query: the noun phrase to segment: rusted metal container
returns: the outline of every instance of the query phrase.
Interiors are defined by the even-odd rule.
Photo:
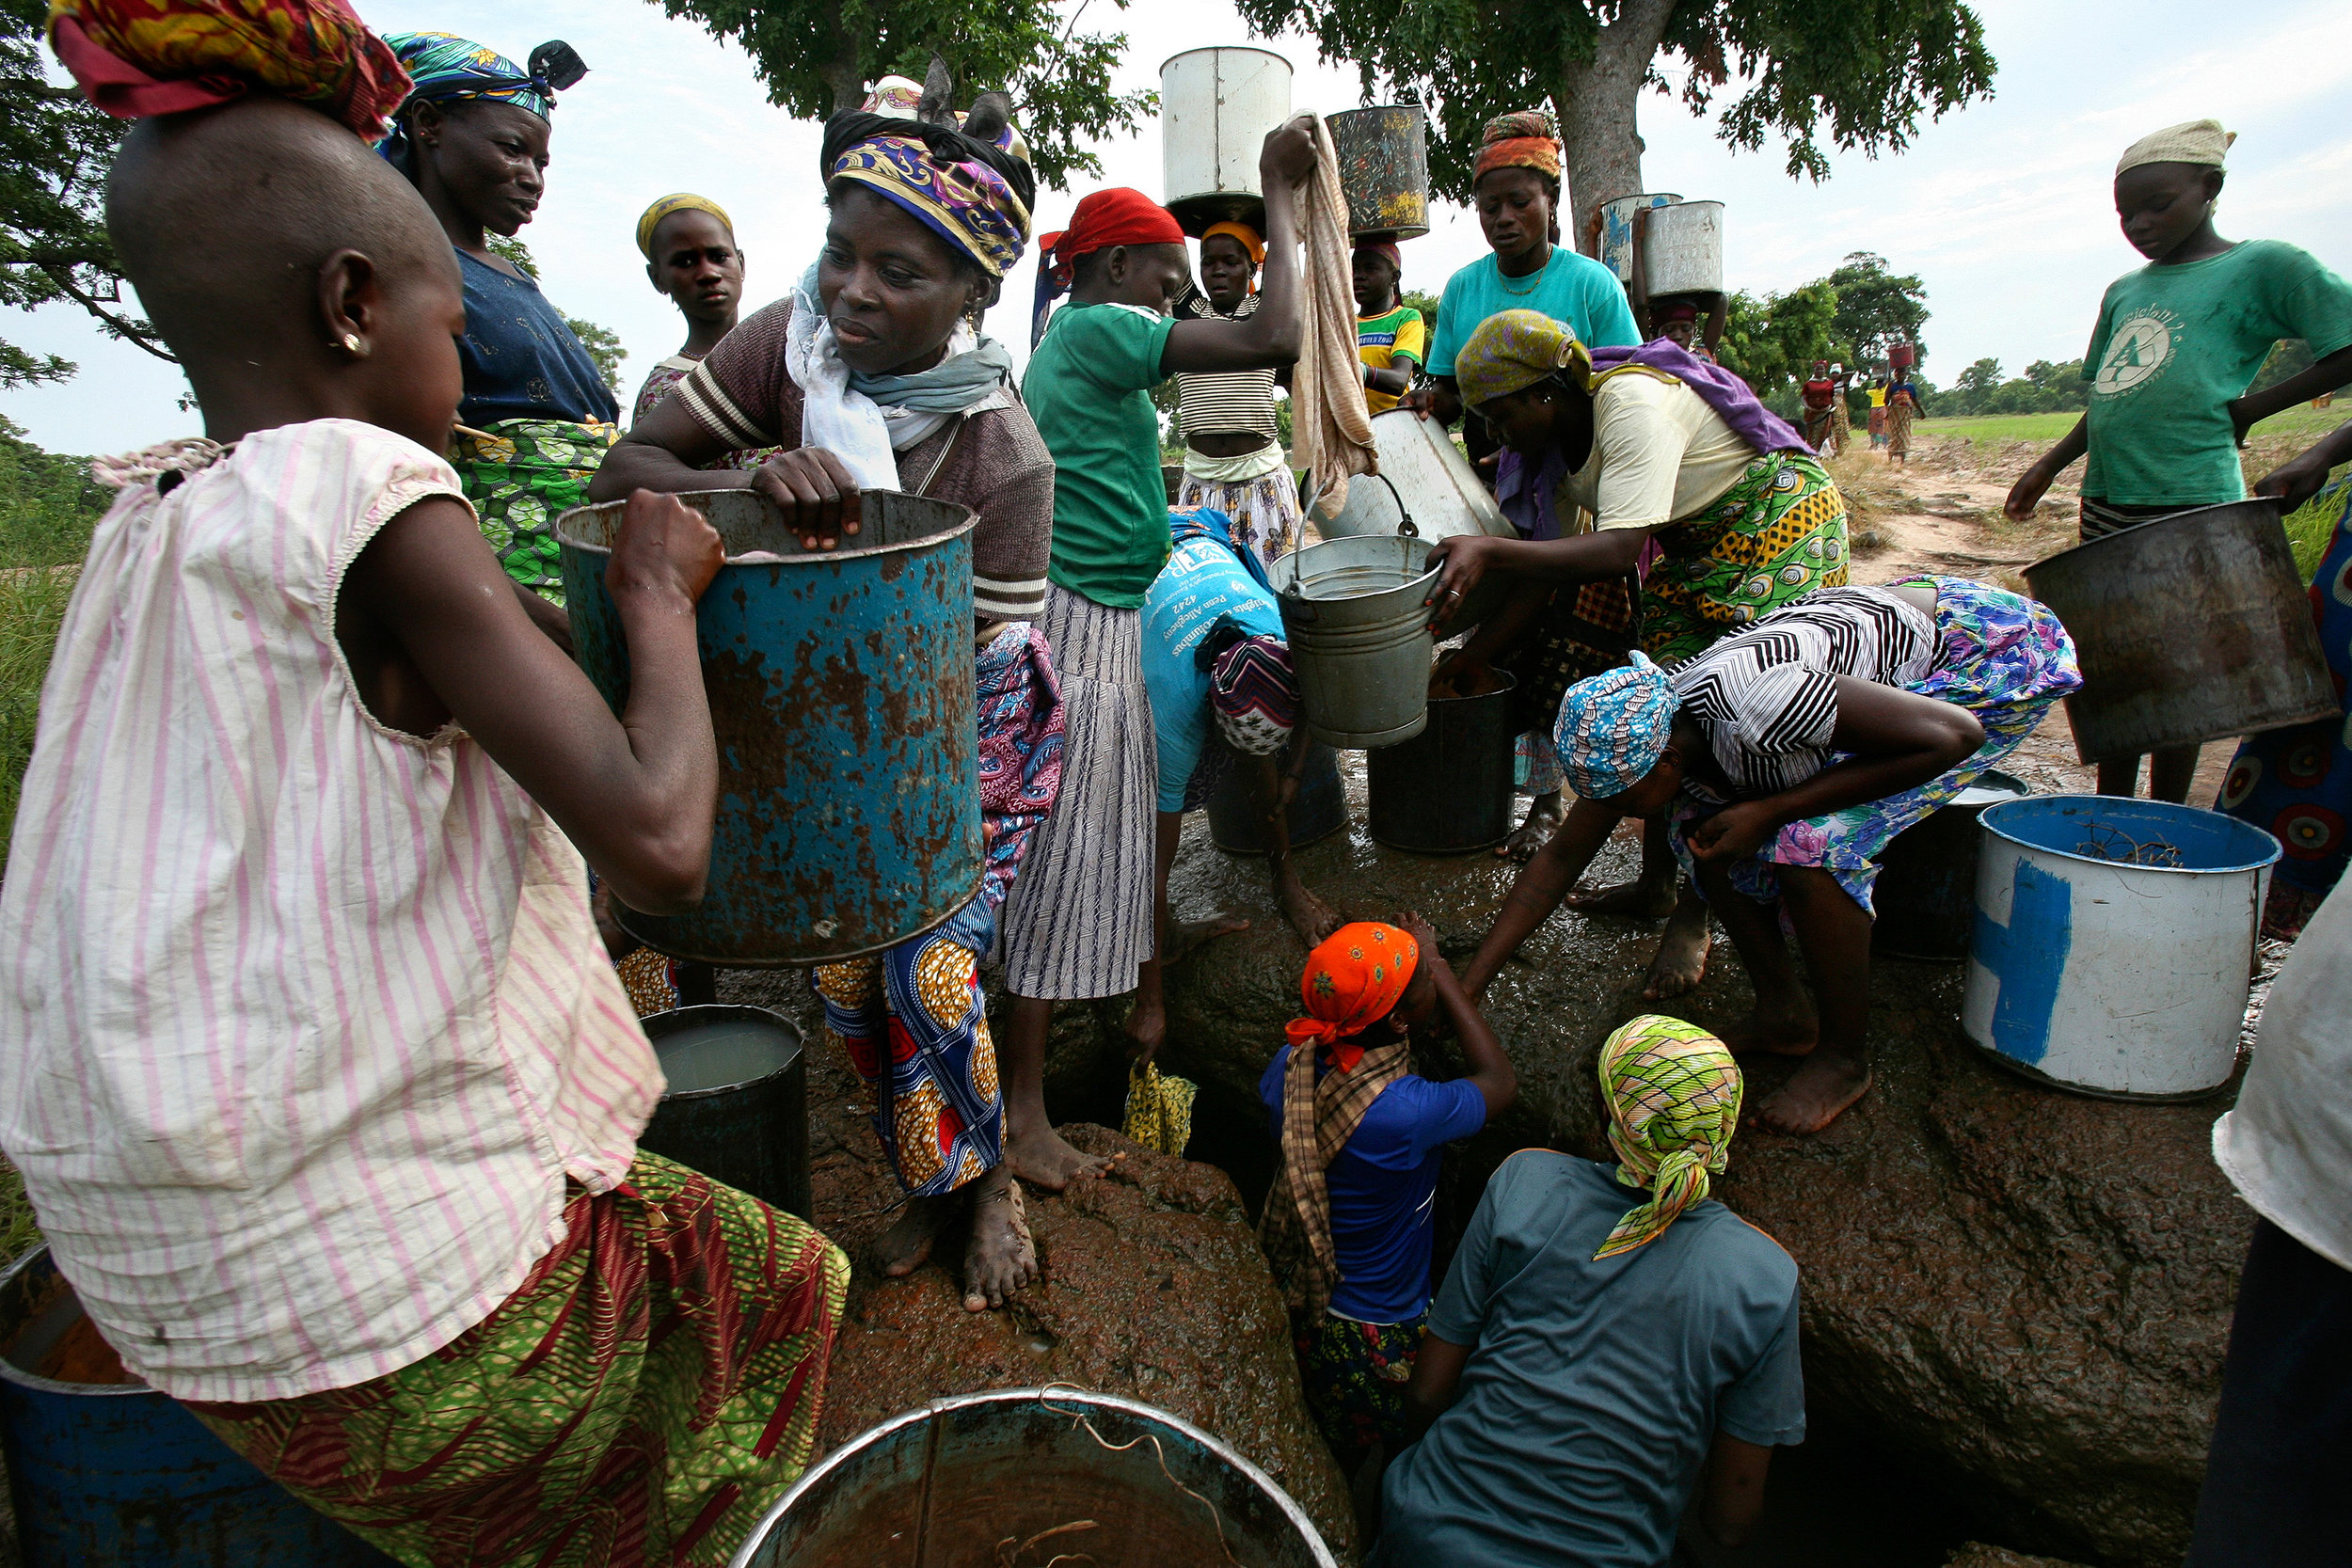
[[[2054,555],[2024,570],[2029,591],[2058,615],[2075,643],[2084,685],[2065,701],[2079,756],[2088,764],[2334,717],[2341,708],[2275,499],[2255,498],[2161,517]]]
[[[935,1400],[867,1430],[813,1467],[775,1504],[731,1560],[730,1568],[778,1568],[854,1563],[863,1568],[975,1568],[1006,1563],[1088,1562],[1129,1568],[1336,1568],[1336,1561],[1301,1509],[1265,1474],[1221,1440],[1172,1415],[1125,1398],[1060,1386],[1008,1389]]]
[[[1653,296],[1717,293],[1723,290],[1723,202],[1698,199],[1659,206],[1649,213],[1643,238],[1641,260],[1647,293]]]
[[[687,1006],[646,1017],[642,1022],[668,1083],[638,1146],[795,1214],[813,1221],[806,1103],[806,1065],[800,1030],[790,1020],[768,1008],[732,1005]]]
[[[1673,193],[1645,193],[1617,198],[1603,203],[1599,209],[1598,259],[1613,272],[1622,285],[1632,283],[1640,259],[1637,253],[1634,221],[1636,214],[1644,210],[1669,207],[1682,201],[1680,195]]]
[[[1425,110],[1417,103],[1375,106],[1326,115],[1347,205],[1351,237],[1402,240],[1422,237],[1430,230],[1427,216],[1428,185]]]
[[[664,954],[733,967],[809,965],[881,950],[943,923],[977,891],[981,863],[970,536],[975,517],[968,508],[893,492],[864,492],[861,533],[834,551],[804,551],[774,505],[745,490],[681,495],[709,516],[730,556],[698,606],[699,652],[718,744],[721,779],[707,895],[694,912],[663,918],[623,910],[623,928]],[[611,502],[566,512],[556,524],[578,662],[618,714],[628,698],[628,663],[619,618],[602,579],[625,502]]]

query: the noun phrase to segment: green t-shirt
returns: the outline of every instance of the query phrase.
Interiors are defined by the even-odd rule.
[[[1526,278],[1504,278],[1491,252],[1455,272],[1445,286],[1426,367],[1433,375],[1453,375],[1458,352],[1480,325],[1493,315],[1514,309],[1533,309],[1567,325],[1587,348],[1636,345],[1643,341],[1622,284],[1606,265],[1555,244],[1542,272]]]
[[[2249,241],[2218,256],[2185,264],[2144,266],[2109,285],[2086,356],[2088,466],[2082,488],[2084,495],[2116,504],[2196,506],[2237,500],[2246,493],[2228,404],[2243,394],[2280,339],[2304,338],[2317,358],[2352,344],[2352,287],[2305,251],[2280,241]]]
[[[1104,607],[1136,608],[1170,551],[1157,416],[1148,391],[1164,378],[1159,366],[1173,320],[1137,306],[1066,305],[1050,318],[1044,338],[1033,353],[1022,393],[1057,467],[1049,579]]]

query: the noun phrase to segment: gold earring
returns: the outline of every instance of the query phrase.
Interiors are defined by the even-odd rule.
[[[368,357],[369,347],[357,334],[347,333],[342,336],[339,345],[344,353],[356,359]]]

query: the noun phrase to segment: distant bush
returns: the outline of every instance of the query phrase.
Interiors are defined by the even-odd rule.
[[[111,494],[89,478],[87,459],[48,453],[25,439],[21,429],[0,418],[0,859],[5,859],[22,778],[32,751],[41,687],[81,561]]]

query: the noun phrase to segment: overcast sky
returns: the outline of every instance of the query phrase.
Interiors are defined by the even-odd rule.
[[[1724,201],[1728,285],[1756,291],[1783,290],[1826,274],[1850,250],[1873,249],[1926,281],[1931,309],[1928,375],[1946,384],[1977,356],[1995,356],[2013,375],[2033,359],[2079,356],[2106,283],[2138,262],[2116,230],[2108,184],[2116,154],[2146,131],[2211,114],[2240,134],[2219,217],[2226,236],[2287,239],[2343,270],[2352,267],[2352,7],[2342,0],[2134,0],[2126,7],[2071,0],[1977,0],[1999,70],[1994,97],[1927,126],[1902,156],[1833,155],[1833,177],[1819,185],[1787,177],[1781,149],[1736,155],[1675,101],[1652,94],[1642,100],[1645,187]],[[684,336],[675,310],[646,284],[631,234],[636,214],[660,194],[691,188],[729,208],[749,259],[751,302],[769,300],[813,258],[824,224],[815,165],[819,131],[770,106],[744,53],[641,0],[502,0],[497,5],[357,0],[379,31],[435,28],[466,33],[517,59],[548,37],[571,40],[593,71],[558,107],[548,199],[524,237],[559,308],[621,334],[628,389]],[[116,452],[199,428],[174,402],[183,386],[175,369],[103,337],[74,307],[0,317],[0,337],[81,363],[71,383],[0,393],[0,409],[51,450]],[[1120,87],[1157,86],[1159,63],[1182,49],[1254,41],[1226,0],[1145,0],[1123,14],[1096,0],[1083,25],[1130,34]],[[1438,292],[1447,274],[1484,252],[1474,217],[1444,209],[1431,234],[1404,247],[1408,285]],[[1320,64],[1309,40],[1270,40],[1296,68],[1295,105],[1333,111],[1360,103],[1354,71]],[[1159,126],[1101,145],[1105,182],[1162,195]],[[1033,263],[1024,261],[990,324],[1023,356]],[[1060,228],[1079,191],[1041,194],[1040,228]]]

